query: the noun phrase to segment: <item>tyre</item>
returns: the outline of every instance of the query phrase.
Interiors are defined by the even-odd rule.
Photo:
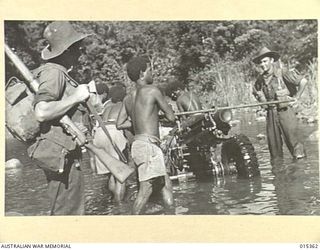
[[[254,148],[248,137],[242,134],[234,136],[228,140],[223,143],[221,150],[221,161],[226,172],[230,173],[237,172],[238,177],[245,178],[249,178],[254,177],[260,175],[259,166]]]

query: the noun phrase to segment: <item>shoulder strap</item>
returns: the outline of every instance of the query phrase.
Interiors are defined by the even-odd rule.
[[[191,111],[190,110],[192,104],[192,102],[193,96],[191,91],[190,96],[189,105],[187,111]]]
[[[37,77],[38,78],[41,72],[45,70],[50,68],[54,68],[54,69],[58,70],[63,73],[73,86],[77,86],[80,84],[70,76],[67,71],[57,65],[53,64],[48,64],[48,63],[39,67],[38,69],[34,70],[35,77]]]

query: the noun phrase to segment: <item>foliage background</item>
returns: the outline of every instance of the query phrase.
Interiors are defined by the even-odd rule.
[[[110,85],[117,81],[123,82],[129,89],[132,84],[125,74],[125,64],[133,55],[147,54],[152,62],[154,73],[154,82],[160,85],[165,84],[169,76],[174,75],[199,94],[205,106],[218,105],[231,105],[249,103],[254,101],[251,92],[251,87],[259,72],[257,68],[251,61],[252,57],[264,46],[277,51],[281,54],[282,64],[290,68],[296,68],[310,80],[303,100],[304,106],[317,110],[317,20],[249,20],[245,21],[156,21],[149,22],[143,21],[117,21],[95,22],[80,21],[72,23],[78,31],[94,34],[85,40],[87,53],[80,58],[80,63],[73,76],[81,82],[87,82],[92,79]],[[16,52],[29,68],[33,69],[43,63],[40,57],[41,50],[46,46],[46,42],[42,37],[43,31],[49,21],[5,21],[5,40]],[[19,75],[11,63],[6,59],[6,80],[13,75]]]

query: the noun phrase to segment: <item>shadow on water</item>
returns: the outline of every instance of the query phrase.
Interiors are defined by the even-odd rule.
[[[175,214],[180,215],[266,215],[320,215],[319,176],[318,139],[304,140],[308,157],[298,161],[293,161],[287,150],[284,151],[285,158],[271,165],[266,140],[256,138],[257,134],[265,134],[265,122],[256,122],[253,116],[245,115],[238,125],[233,128],[234,132],[246,134],[251,140],[255,148],[260,166],[261,177],[250,180],[244,179],[239,179],[235,176],[226,176],[222,178],[209,178],[201,181],[192,179],[176,181],[173,185],[175,204]],[[46,194],[47,183],[43,172],[27,157],[25,145],[13,139],[6,139],[6,160],[17,158],[23,163],[24,167],[5,169],[5,216],[30,215],[48,215],[49,201]],[[110,193],[107,188],[108,175],[94,175],[88,165],[88,158],[85,154],[83,168],[85,177],[86,215],[130,215],[137,190],[137,185],[133,182],[129,185],[125,201],[119,205],[114,204]],[[300,124],[300,134],[302,138],[306,138],[318,128],[314,125]],[[168,214],[155,202],[149,202],[146,214]]]

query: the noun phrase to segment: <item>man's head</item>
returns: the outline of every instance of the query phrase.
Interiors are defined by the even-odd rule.
[[[152,84],[153,80],[152,77],[152,73],[151,69],[150,62],[147,57],[132,57],[127,64],[127,72],[128,76],[131,80],[135,82],[140,81],[144,82],[147,84]]]
[[[107,100],[109,91],[109,89],[107,85],[103,83],[97,83],[96,86],[97,94],[98,94],[100,98],[102,103],[103,103]]]
[[[126,94],[126,90],[123,86],[119,85],[115,85],[110,88],[110,90],[109,94],[112,102],[115,103],[123,101],[124,98]]]
[[[76,31],[69,22],[65,21],[57,21],[51,23],[45,28],[44,32],[43,37],[47,40],[48,44],[42,51],[41,55],[42,59],[47,60],[53,60],[57,58],[63,56],[61,55],[66,54],[69,56],[64,56],[64,60],[67,59],[66,65],[71,64],[77,61],[82,52],[81,41],[86,37],[90,35],[86,34],[83,34]]]
[[[174,77],[170,77],[167,84],[166,91],[165,91],[167,96],[169,96],[172,100],[176,101],[179,96],[181,95],[183,90],[184,90],[185,86],[183,83],[176,78]]]
[[[273,63],[277,61],[280,57],[280,56],[277,52],[269,50],[269,49],[265,47],[263,48],[262,48],[258,55],[253,59],[253,62],[259,65],[263,72],[269,72],[272,67]]]

